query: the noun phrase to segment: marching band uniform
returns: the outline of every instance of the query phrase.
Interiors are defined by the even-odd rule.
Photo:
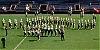
[[[2,20],[2,25],[3,29],[5,29],[6,23],[4,17]]]
[[[78,31],[81,27],[81,24],[79,19],[78,22]]]
[[[87,21],[85,19],[85,31],[87,28]]]
[[[21,18],[20,20],[20,28],[22,28],[23,24],[23,20]]]
[[[9,27],[11,30],[12,26],[12,22],[10,18],[8,22],[9,22]]]

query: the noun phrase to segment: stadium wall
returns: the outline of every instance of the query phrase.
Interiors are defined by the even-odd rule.
[[[23,10],[11,11],[3,12],[5,11],[0,10],[0,14],[25,14],[25,10]],[[55,14],[65,14],[69,12],[66,10],[57,10],[56,9]],[[96,11],[95,13],[93,9],[89,10],[87,10],[86,9],[85,14],[89,14],[96,13]],[[45,11],[43,12],[39,12],[42,14],[48,14],[46,13],[50,14],[52,12],[48,11],[50,12]],[[32,10],[27,13],[31,14],[34,14],[35,12],[35,10]],[[73,11],[73,14],[79,14],[81,12],[79,11]],[[100,14],[100,12],[98,13],[96,14]]]

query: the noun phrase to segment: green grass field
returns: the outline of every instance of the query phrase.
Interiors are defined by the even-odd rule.
[[[100,42],[99,38],[100,39],[99,35],[100,31],[99,33],[100,27],[99,28],[100,22],[100,15],[98,14],[96,14],[97,18],[96,23],[96,25],[95,29],[91,30],[79,30],[75,29],[77,30],[67,29],[65,27],[65,41],[61,41],[61,38],[59,37],[53,37],[55,36],[51,37],[41,37],[41,40],[39,41],[37,41],[37,37],[26,37],[26,39],[23,35],[23,30],[21,29],[12,29],[8,30],[8,36],[5,36],[5,30],[2,29],[2,24],[0,21],[0,38],[3,36],[7,37],[6,38],[6,48],[2,48],[2,44],[0,40],[0,50],[14,50],[16,48],[16,49],[17,50],[99,50],[99,45],[100,47],[99,42],[100,44],[99,40]],[[2,18],[6,18],[5,19],[7,23],[8,26],[8,22],[7,22],[9,18],[13,21],[15,19],[19,20],[17,21],[19,22],[20,20],[20,18],[22,18],[25,24],[25,14],[0,14],[0,20],[1,22]],[[66,17],[76,19],[76,21],[77,23],[80,18],[79,16],[81,15],[78,14],[74,14],[70,17],[66,14],[55,14],[54,17],[58,16],[61,17],[65,18]],[[89,19],[92,20],[92,14],[86,14],[85,13],[84,20],[87,19],[85,20]],[[35,17],[34,14],[29,14],[28,17],[31,18]],[[48,15],[46,14],[39,14],[39,17],[45,16],[48,17]],[[22,40],[23,38],[24,40],[17,48],[15,47],[18,45]],[[18,26],[19,24],[18,22]]]

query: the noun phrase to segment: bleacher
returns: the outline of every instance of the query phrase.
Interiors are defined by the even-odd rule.
[[[56,13],[57,11],[66,12],[67,12],[69,6],[73,6],[72,7],[74,11],[74,4],[76,4],[76,2],[72,3],[74,2],[71,2],[69,3],[64,0],[60,1],[62,0],[56,0],[58,1],[54,0],[41,1],[44,3],[40,3],[42,2],[38,0],[36,1],[37,0],[31,1],[24,1],[16,0],[18,1],[14,0],[6,0],[8,1],[4,0],[6,1],[0,0],[0,12],[3,12],[2,9],[3,6],[6,6],[7,7],[7,11],[8,9],[9,11],[11,4],[16,4],[17,5],[16,12],[25,12],[25,5],[28,4],[32,4],[32,8],[30,12],[35,12],[35,8],[41,4],[48,4],[50,6],[54,5],[56,9]],[[100,2],[96,3],[93,5],[89,5],[89,2],[86,3],[82,2],[77,2],[82,6],[83,6],[88,10],[92,10],[94,7],[100,10]]]

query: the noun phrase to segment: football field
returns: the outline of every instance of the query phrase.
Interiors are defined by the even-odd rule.
[[[18,24],[18,29],[9,29],[8,32],[8,36],[7,36],[4,35],[6,34],[6,31],[2,29],[2,23],[1,21],[0,24],[0,38],[3,36],[5,36],[5,37],[6,39],[6,48],[2,48],[2,44],[0,40],[0,50],[98,50],[100,46],[99,43],[100,43],[99,40],[100,42],[100,37],[99,37],[100,35],[99,36],[100,31],[99,32],[100,28],[99,26],[100,24],[100,14],[96,14],[97,17],[96,22],[96,27],[92,30],[88,29],[90,30],[83,30],[85,29],[78,30],[77,28],[78,20],[80,20],[80,14],[72,14],[72,16],[68,16],[67,14],[54,14],[53,18],[54,17],[55,17],[59,16],[57,17],[67,18],[65,17],[75,19],[76,29],[72,30],[74,29],[68,28],[69,29],[65,28],[65,32],[64,37],[65,35],[65,41],[61,41],[61,37],[59,36],[54,36],[54,33],[53,36],[47,37],[41,37],[41,40],[39,41],[37,41],[37,37],[30,37],[32,36],[28,37],[24,37],[23,33],[23,29],[21,28],[19,28],[19,24],[21,17],[23,20],[24,25],[26,21],[25,21],[26,19],[25,14],[0,14],[0,21],[3,19],[1,18],[5,18],[7,26],[8,26],[8,19],[11,19],[13,23],[15,18],[16,20],[17,18]],[[92,20],[92,14],[85,14],[83,20],[88,20],[88,19]],[[47,14],[39,14],[38,18],[39,17],[42,17],[43,16],[47,18],[49,18],[47,17],[51,15]],[[32,19],[33,18],[35,17],[34,14],[28,14],[28,18]]]

